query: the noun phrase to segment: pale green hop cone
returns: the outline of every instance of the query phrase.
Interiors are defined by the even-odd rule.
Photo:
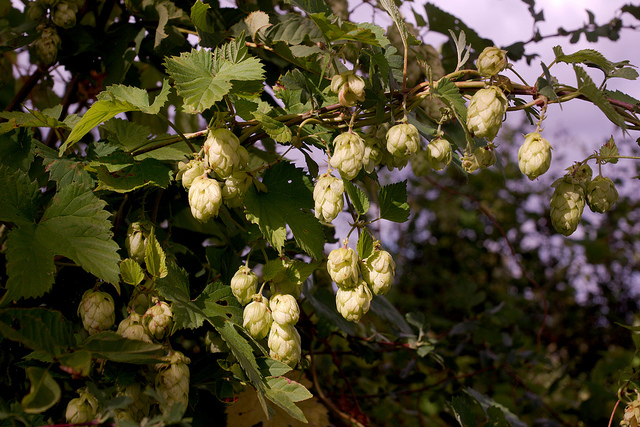
[[[552,154],[551,152],[552,148],[549,142],[545,139],[536,131],[525,136],[525,140],[523,144],[519,149],[518,154],[518,162],[521,172],[527,176],[531,181],[545,173],[549,169],[551,162]]]
[[[450,143],[447,139],[440,137],[432,140],[426,147],[427,159],[430,166],[435,170],[440,171],[450,164],[452,160],[452,148]]]
[[[585,194],[584,187],[580,184],[576,184],[572,182],[571,178],[562,177],[551,185],[556,188],[551,198],[550,211],[550,215],[552,224],[556,231],[566,236],[571,235],[577,228],[581,219],[585,204]]]
[[[467,112],[467,127],[474,137],[479,138],[485,138],[491,142],[496,136],[502,124],[503,117],[506,111],[508,100],[502,91],[497,86],[491,86],[487,88],[481,89],[474,94],[469,104]]]
[[[501,71],[505,69],[507,65],[506,52],[494,46],[492,47],[486,47],[479,55],[476,65],[479,73],[483,76],[488,77],[496,75]]]
[[[586,193],[587,191],[587,203],[589,207],[593,212],[602,213],[608,212],[618,200],[619,196],[618,192],[613,182],[609,177],[597,176],[591,182],[587,184]]]

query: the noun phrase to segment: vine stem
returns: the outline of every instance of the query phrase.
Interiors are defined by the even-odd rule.
[[[617,408],[621,402],[619,399],[618,399],[612,411],[608,425],[608,427],[611,427],[612,425],[616,410],[617,410]]]

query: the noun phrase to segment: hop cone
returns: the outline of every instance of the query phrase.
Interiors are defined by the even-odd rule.
[[[114,300],[108,293],[91,290],[87,290],[83,295],[82,299],[78,308],[78,314],[81,318],[85,329],[92,335],[111,328],[115,322]]]
[[[197,160],[192,160],[187,163],[179,162],[178,166],[179,170],[176,178],[181,180],[182,184],[185,189],[189,189],[191,185],[196,177],[204,175],[205,171],[205,166],[204,161],[196,159]]]
[[[492,144],[488,144],[483,147],[478,147],[474,152],[474,157],[477,164],[479,168],[484,169],[494,165],[497,160],[495,152],[495,146]]]
[[[267,336],[271,327],[272,321],[272,316],[268,308],[269,302],[265,297],[261,297],[245,306],[243,313],[243,325],[255,339],[261,339]]]
[[[332,250],[328,256],[327,265],[327,269],[331,277],[340,288],[352,288],[358,284],[359,278],[358,255],[354,250],[345,246],[341,248]]]
[[[78,424],[91,422],[95,419],[98,408],[98,401],[95,396],[82,389],[78,391],[79,397],[70,400],[67,406],[65,415],[68,424]]]
[[[373,254],[362,263],[362,268],[361,269],[363,278],[375,295],[382,295],[388,292],[393,282],[395,274],[395,269],[396,265],[392,257],[388,252],[376,247]]]
[[[345,107],[354,107],[357,103],[365,100],[365,81],[359,76],[355,75],[353,71],[349,71],[341,74],[336,75],[332,78],[331,87],[332,92],[337,93],[340,104]]]
[[[139,421],[146,416],[148,416],[150,411],[151,401],[148,395],[144,394],[142,384],[135,382],[123,387],[121,387],[118,392],[118,396],[124,396],[128,397],[133,401],[126,407],[125,413],[130,417],[132,421]]]
[[[315,206],[315,216],[322,221],[327,222],[333,221],[342,210],[344,205],[344,200],[343,196],[344,190],[344,184],[342,180],[334,177],[329,173],[326,173],[319,178],[314,187],[313,195]]]
[[[587,184],[586,190],[587,196],[587,203],[589,207],[593,212],[604,213],[610,210],[617,201],[619,197],[617,190],[612,180],[607,177],[598,176],[591,181],[591,182]]]
[[[141,264],[144,262],[145,255],[146,251],[147,239],[153,226],[151,222],[145,220],[131,223],[128,228],[127,235],[125,241],[125,246],[129,254],[130,258]]]
[[[249,267],[242,265],[231,279],[230,286],[233,294],[240,303],[244,305],[249,303],[252,299],[252,297],[256,292],[258,281],[257,275],[251,271]]]
[[[365,149],[363,159],[363,166],[364,170],[368,173],[372,173],[375,167],[381,163],[383,155],[383,148],[380,143],[378,139],[370,137],[364,137]]]
[[[593,172],[590,166],[586,163],[577,163],[566,169],[567,173],[565,176],[566,179],[575,184],[586,186],[591,180]]]
[[[142,341],[150,343],[153,342],[148,334],[146,329],[142,323],[142,317],[133,311],[127,318],[122,320],[118,326],[117,333],[125,338],[138,341]]]
[[[281,325],[275,322],[273,322],[269,333],[268,344],[270,351],[270,357],[294,367],[298,364],[301,354],[301,341],[299,333],[293,325],[289,324]]]
[[[38,58],[46,65],[50,65],[54,63],[56,59],[58,51],[61,46],[61,40],[55,29],[51,27],[45,27],[42,32],[40,37],[35,44],[35,52]]]
[[[76,13],[67,3],[61,2],[56,5],[55,10],[52,14],[51,18],[54,24],[60,27],[67,29],[74,27],[76,23]]]
[[[344,318],[349,321],[358,322],[363,315],[367,313],[370,307],[370,303],[372,298],[372,293],[365,281],[362,280],[354,289],[346,289],[348,290],[338,289],[336,296],[336,305],[337,309]]]
[[[465,151],[463,155],[460,160],[461,160],[461,167],[466,173],[470,174],[476,171],[479,167],[479,165],[475,153],[470,153]]]
[[[550,166],[552,154],[551,152],[552,148],[548,141],[542,137],[538,132],[533,132],[525,136],[525,140],[523,144],[519,149],[518,154],[518,162],[521,172],[533,180],[546,172]]]
[[[250,175],[242,171],[235,171],[231,176],[226,179],[223,187],[222,188],[222,196],[228,207],[238,207],[242,205],[244,195],[252,183],[252,179]]]
[[[403,123],[392,126],[386,134],[386,145],[387,151],[395,157],[404,158],[408,158],[413,154],[417,153],[420,147],[420,136],[417,129],[414,125],[406,123]]]
[[[330,165],[338,170],[343,178],[350,180],[354,179],[362,168],[365,149],[365,145],[363,139],[355,133],[345,132],[334,138],[334,153],[330,160]]]
[[[556,188],[551,199],[550,214],[553,227],[560,233],[566,236],[570,235],[576,230],[582,215],[585,203],[585,198],[584,187],[580,184],[574,184],[569,177],[562,177],[551,185]]]
[[[170,306],[165,302],[158,301],[158,302],[149,308],[145,313],[143,317],[143,324],[146,328],[150,336],[158,340],[162,340],[171,334],[173,326],[173,314]]]
[[[623,416],[623,420],[620,422],[620,426],[633,427],[638,427],[640,424],[640,396],[625,407],[625,412]]]
[[[232,175],[233,171],[248,161],[248,154],[245,148],[240,146],[239,139],[231,131],[221,128],[219,129],[211,130],[205,143],[204,148],[207,161],[209,165],[216,173],[221,178],[226,178]]]
[[[492,47],[486,47],[479,55],[476,65],[479,73],[483,76],[489,77],[496,75],[501,71],[505,69],[507,62],[506,52],[494,46]]]
[[[220,186],[217,180],[209,178],[205,176],[198,176],[193,181],[189,191],[189,203],[192,215],[201,222],[206,222],[212,217],[217,216],[220,207],[222,203],[222,195]]]
[[[428,163],[434,170],[441,171],[452,162],[452,148],[450,142],[444,138],[440,137],[431,141],[427,146],[426,150]]]
[[[191,361],[179,352],[175,352],[171,357],[171,363],[167,366],[163,367],[157,374],[155,378],[155,385],[156,391],[164,398],[167,407],[162,410],[168,409],[176,403],[182,403],[185,411],[187,407],[189,398],[189,390],[190,372],[187,364]]]
[[[272,296],[270,303],[271,314],[274,322],[275,322],[281,325],[290,324],[292,325],[298,322],[300,314],[300,310],[296,298],[288,294],[277,294]]]
[[[495,138],[501,126],[503,117],[507,107],[507,98],[499,88],[495,86],[491,86],[487,88],[481,89],[474,94],[469,104],[467,112],[467,127],[474,137],[481,138],[483,137],[490,141]]]

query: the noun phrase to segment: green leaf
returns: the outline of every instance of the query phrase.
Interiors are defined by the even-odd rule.
[[[308,14],[317,13],[331,14],[331,10],[326,3],[322,0],[285,0],[285,2],[297,7],[303,11]]]
[[[308,422],[302,410],[296,406],[294,402],[307,399],[312,397],[311,393],[302,385],[285,377],[279,377],[275,378],[268,378],[267,383],[269,387],[265,391],[266,398],[281,408],[292,417],[301,422],[306,423]]]
[[[250,345],[245,338],[240,335],[233,323],[220,317],[216,317],[208,320],[214,327],[227,344],[245,372],[247,376],[256,389],[259,399],[265,413],[267,413],[266,403],[264,399],[264,395],[266,391],[264,379],[260,374],[257,362]]]
[[[22,170],[28,172],[35,155],[33,148],[32,139],[33,132],[29,129],[22,128],[9,134],[0,134],[0,163],[1,163],[13,169],[17,168]]]
[[[485,395],[471,388],[465,388],[465,392],[481,405],[482,408],[487,411],[492,407],[499,409],[504,415],[504,417],[509,423],[515,427],[526,427],[526,423],[522,421],[506,407],[496,402],[492,399]]]
[[[46,242],[46,246],[53,253],[65,256],[73,260],[90,273],[107,282],[117,285],[119,281],[119,264],[120,258],[118,254],[119,246],[112,238],[111,223],[108,218],[111,214],[104,209],[106,203],[95,196],[92,191],[85,187],[75,183],[60,189],[46,210],[36,230],[36,238],[41,242]]]
[[[63,106],[59,105],[58,106],[48,109],[42,111],[30,110],[27,112],[12,112],[4,111],[0,112],[0,118],[4,118],[8,122],[0,124],[0,134],[8,132],[19,127],[46,127],[68,129],[68,127],[65,123],[58,120]]]
[[[321,30],[324,36],[329,42],[346,41],[364,43],[381,47],[388,45],[390,41],[384,36],[385,31],[380,27],[376,26],[375,24],[361,23],[356,24],[348,21],[343,22],[328,16],[323,13],[316,13],[308,15]]]
[[[368,229],[364,228],[361,232],[358,240],[357,247],[357,251],[361,259],[365,259],[372,255],[374,250],[374,241]]]
[[[48,147],[43,144],[37,143],[35,153],[42,158],[50,179],[57,182],[59,188],[66,186],[74,182],[84,185],[90,188],[94,186],[94,181],[85,168],[84,162],[74,160],[66,158],[59,157],[56,151]]]
[[[242,321],[243,310],[231,290],[230,286],[226,285],[219,281],[217,281],[207,285],[207,286],[194,302],[208,318],[218,317],[226,319],[236,324],[241,325]]]
[[[89,337],[77,347],[80,350],[86,350],[92,352],[95,358],[101,358],[117,362],[137,364],[151,364],[160,363],[165,355],[165,351],[162,345],[149,343],[125,338],[114,332],[101,332]]]
[[[173,263],[168,263],[168,275],[156,282],[156,288],[161,296],[172,302],[172,307],[174,318],[175,329],[194,329],[202,326],[203,322],[218,317],[231,320],[236,323],[242,323],[242,311],[231,291],[230,287],[219,282],[209,283],[196,300],[192,301],[190,297],[188,276],[187,272]]]
[[[555,56],[555,62],[563,62],[569,64],[579,64],[583,63],[588,66],[596,67],[602,70],[608,76],[615,68],[614,64],[608,60],[598,51],[591,49],[584,49],[568,55],[564,54],[561,46],[555,46],[553,49]]]
[[[439,32],[447,37],[450,37],[450,30],[459,33],[464,31],[467,43],[471,45],[476,52],[480,52],[486,47],[495,45],[491,40],[480,37],[476,31],[465,25],[463,20],[441,9],[432,3],[425,3],[425,10],[428,20],[428,26],[431,31]]]
[[[358,187],[350,181],[343,179],[344,186],[347,193],[352,204],[358,213],[358,214],[363,215],[369,211],[370,205],[369,201],[365,193]]]
[[[461,427],[476,427],[480,425],[483,425],[486,420],[486,416],[480,404],[472,397],[468,395],[459,395],[452,398],[451,407],[454,413],[455,418],[460,423]]]
[[[83,376],[88,376],[90,372],[91,368],[92,360],[92,355],[90,351],[84,350],[78,350],[63,354],[58,357],[58,360],[62,366],[64,366],[73,369],[74,373]]]
[[[313,43],[323,42],[325,41],[322,33],[318,27],[310,18],[294,14],[286,14],[277,18],[282,21],[267,30],[265,38],[273,44],[281,41],[291,45],[299,45],[306,41]]]
[[[22,407],[26,413],[31,414],[41,413],[50,408],[60,400],[61,394],[61,388],[53,378],[48,370],[38,367],[27,367],[25,369],[29,377],[31,385],[29,393],[22,399],[21,403]]]
[[[257,359],[258,365],[263,376],[281,376],[291,371],[292,369],[290,366],[282,362],[266,357],[262,357]]]
[[[498,408],[494,406],[490,406],[486,412],[489,418],[488,422],[487,427],[511,427],[511,424],[507,420],[504,413]]]
[[[292,402],[298,402],[312,398],[313,396],[305,386],[284,376],[276,376],[271,378],[267,378],[267,383],[270,388],[274,390],[281,390],[287,395]]]
[[[380,218],[402,223],[408,220],[410,213],[409,206],[407,202],[407,181],[405,180],[401,182],[383,186],[380,191]]]
[[[204,4],[201,0],[197,0],[192,7],[190,16],[193,23],[197,28],[203,30],[207,32],[213,32],[216,30],[215,27],[209,24],[207,18],[207,12],[210,8],[210,4]]]
[[[131,258],[128,258],[123,260],[120,264],[120,273],[123,282],[135,286],[142,282],[145,277],[144,272],[139,264]],[[166,272],[166,265],[165,270]]]
[[[65,142],[61,146],[59,150],[60,154],[64,153],[69,147],[79,140],[87,133],[100,124],[112,118],[121,113],[132,111],[138,111],[149,114],[157,114],[167,101],[170,87],[167,80],[164,79],[162,89],[151,105],[147,91],[139,88],[121,85],[112,85],[105,91],[99,94],[96,101],[83,116],[79,123],[75,126]]]
[[[578,92],[584,95],[602,111],[610,121],[623,129],[626,129],[625,121],[623,117],[619,115],[606,97],[603,91],[599,90],[583,68],[574,65],[574,69],[578,83]]]
[[[462,123],[466,122],[467,109],[465,104],[465,100],[458,88],[452,81],[446,78],[441,78],[433,91],[433,95],[444,102],[448,106],[453,109],[461,122]]]
[[[43,308],[13,308],[11,309],[0,310],[0,332],[4,338],[19,342],[29,349],[43,352],[50,356],[55,357],[67,351],[74,342],[72,325],[64,318],[60,312]]]
[[[272,138],[276,141],[282,143],[286,143],[292,141],[292,133],[290,129],[283,123],[267,115],[257,111],[253,112],[253,117],[262,124],[262,129]]]
[[[7,251],[6,255],[8,279],[6,283],[6,293],[3,297],[2,305],[23,298],[32,298],[42,296],[50,290],[55,280],[54,254],[47,246],[48,242],[41,241],[36,235],[35,223],[10,230],[6,243]]]
[[[266,28],[271,25],[269,21],[269,15],[264,12],[260,11],[254,11],[247,16],[244,21],[246,25],[252,40],[256,41],[258,33],[264,34]],[[263,37],[258,38],[262,39]]]
[[[97,177],[99,181],[96,190],[105,190],[114,191],[120,193],[126,193],[150,185],[154,185],[163,188],[167,188],[171,181],[172,170],[162,162],[152,158],[145,158],[145,159],[115,171],[110,171],[108,167],[104,166],[99,166],[97,170]]]
[[[166,256],[155,236],[155,230],[153,227],[149,235],[145,249],[145,263],[147,271],[155,278],[162,278],[167,276],[168,272],[166,264]]]
[[[300,169],[287,162],[280,162],[266,172],[262,182],[267,188],[267,192],[259,192],[255,187],[251,187],[245,196],[245,205],[248,219],[258,225],[262,233],[276,251],[281,252],[284,247],[286,236],[286,224],[290,228],[298,245],[307,253],[316,259],[323,259],[324,235],[319,221],[306,209],[312,209],[314,205],[310,178]]]
[[[412,330],[401,313],[383,296],[380,295],[373,298],[371,302],[371,310],[384,320],[386,320],[389,324],[394,326],[403,334],[408,335],[412,335]]]
[[[405,48],[411,45],[415,45],[420,44],[413,35],[408,32],[404,19],[402,15],[398,9],[394,0],[380,0],[380,4],[383,8],[389,15],[393,21],[395,23],[405,47]]]
[[[37,182],[30,179],[27,173],[19,169],[14,169],[0,163],[0,201],[0,221],[13,222],[19,224],[32,223],[35,219],[37,207],[37,202],[40,195]]]
[[[233,41],[217,49],[214,53],[208,50],[202,49],[198,50],[194,49],[190,52],[183,53],[178,57],[165,58],[165,66],[171,77],[175,80],[178,94],[184,98],[185,106],[193,113],[201,112],[209,108],[222,99],[226,95],[232,92],[233,81],[262,81],[264,77],[264,72],[262,64],[257,58],[249,57],[244,58],[246,50],[233,49]]]

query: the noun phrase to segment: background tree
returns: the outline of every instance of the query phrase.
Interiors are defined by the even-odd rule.
[[[570,42],[554,49],[554,63],[542,64],[536,84],[523,83],[507,62],[538,59],[530,46],[547,34],[499,48],[455,17],[433,5],[414,11],[415,26],[407,25],[392,1],[370,4],[374,14],[390,17],[392,27],[351,22],[347,3],[261,2],[225,7],[215,2],[38,0],[20,5],[1,1],[0,174],[2,266],[0,423],[11,425],[80,424],[206,425],[225,417],[229,425],[341,424],[366,425],[588,425],[622,419],[621,405],[630,404],[625,420],[632,423],[636,383],[635,332],[635,293],[638,201],[615,191],[629,176],[609,181],[620,160],[635,159],[628,146],[605,140],[565,173],[552,166],[543,122],[554,104],[585,101],[630,135],[639,129],[638,101],[629,94],[608,90],[609,81],[638,78],[629,61],[612,62],[596,50],[570,51],[578,37],[615,39],[632,28],[622,17],[640,17],[640,8],[626,4],[614,19],[599,25],[595,16],[582,28],[557,32]],[[426,27],[450,38],[437,49],[420,41]],[[528,183],[544,174],[553,175],[554,190]],[[504,114],[525,120],[517,130],[503,127]],[[572,83],[553,77],[560,66],[574,71]],[[544,18],[534,2],[527,2],[534,24]],[[580,226],[579,238],[565,239]]]

